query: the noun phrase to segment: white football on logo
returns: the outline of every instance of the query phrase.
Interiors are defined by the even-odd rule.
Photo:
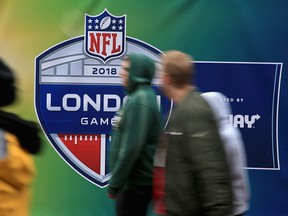
[[[107,28],[107,26],[108,28],[111,23],[111,17],[109,16],[107,16],[103,18],[100,23],[100,29],[102,30]]]

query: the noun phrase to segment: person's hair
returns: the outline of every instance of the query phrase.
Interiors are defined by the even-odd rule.
[[[172,51],[168,51],[163,54],[162,56],[163,72],[169,74],[169,75],[172,79],[173,85],[176,87],[180,88],[188,84],[193,84],[194,82],[194,76],[195,72],[194,71],[194,67],[193,58],[187,54],[184,53],[179,51],[173,50]]]
[[[0,107],[12,104],[15,101],[16,97],[16,92],[15,79],[14,72],[0,57]]]

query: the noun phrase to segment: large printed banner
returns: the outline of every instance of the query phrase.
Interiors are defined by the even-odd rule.
[[[226,95],[223,99],[231,104],[233,114],[227,117],[231,125],[239,128],[243,136],[248,163],[246,168],[249,175],[251,193],[250,206],[247,216],[288,216],[288,132],[288,102],[287,39],[288,1],[255,0],[251,1],[225,0],[220,2],[207,0],[195,1],[182,0],[148,1],[63,0],[59,1],[13,0],[0,0],[0,56],[17,74],[18,101],[5,109],[29,120],[38,121],[43,129],[43,153],[34,157],[37,174],[32,185],[31,208],[31,216],[67,215],[72,216],[85,215],[110,216],[115,215],[115,202],[106,196],[110,175],[108,163],[111,137],[111,127],[115,121],[114,114],[128,99],[122,86],[119,74],[121,63],[126,55],[133,52],[145,54],[155,61],[157,68],[161,67],[160,56],[164,51],[179,50],[189,54],[195,59],[196,79],[197,86],[201,92],[218,91]],[[171,110],[175,104],[163,95],[159,87],[160,81],[158,73],[152,84],[156,91],[159,108],[163,112],[162,121],[163,125],[167,125]],[[148,216],[155,216],[151,211]]]
[[[150,45],[137,39],[125,36],[125,16],[115,17],[106,10],[98,16],[85,15],[86,30],[85,35],[65,41],[50,48],[36,58],[36,107],[39,120],[49,140],[55,149],[66,162],[80,174],[88,180],[101,187],[107,186],[110,174],[108,167],[110,135],[111,128],[116,121],[113,116],[127,100],[122,87],[119,73],[124,54],[136,52],[147,55],[153,59],[159,69],[161,51]],[[276,170],[280,169],[278,146],[278,117],[280,84],[282,63],[217,62],[196,62],[197,84],[203,91],[219,91],[228,96],[222,100],[232,103],[234,114],[228,117],[230,124],[241,129],[246,147],[249,169],[261,169]],[[168,122],[173,103],[163,95],[159,89],[159,75],[152,81],[158,94],[159,107],[163,112],[163,124]],[[259,97],[261,91],[269,93]]]

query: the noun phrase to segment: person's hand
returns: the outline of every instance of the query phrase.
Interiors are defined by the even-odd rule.
[[[109,198],[114,200],[115,198],[116,200],[116,196],[112,195],[108,193],[107,195]]]

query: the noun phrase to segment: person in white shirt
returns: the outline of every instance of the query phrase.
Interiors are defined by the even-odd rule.
[[[244,169],[247,165],[245,149],[242,136],[240,130],[237,128],[232,126],[228,121],[228,116],[232,114],[232,110],[229,102],[225,100],[226,96],[219,92],[207,92],[200,95],[207,101],[213,112],[218,125],[220,135],[223,142],[225,151],[226,151],[227,159],[231,173],[231,177],[233,194],[233,216],[243,216],[249,209],[249,203],[250,195],[248,175],[246,170]]]

